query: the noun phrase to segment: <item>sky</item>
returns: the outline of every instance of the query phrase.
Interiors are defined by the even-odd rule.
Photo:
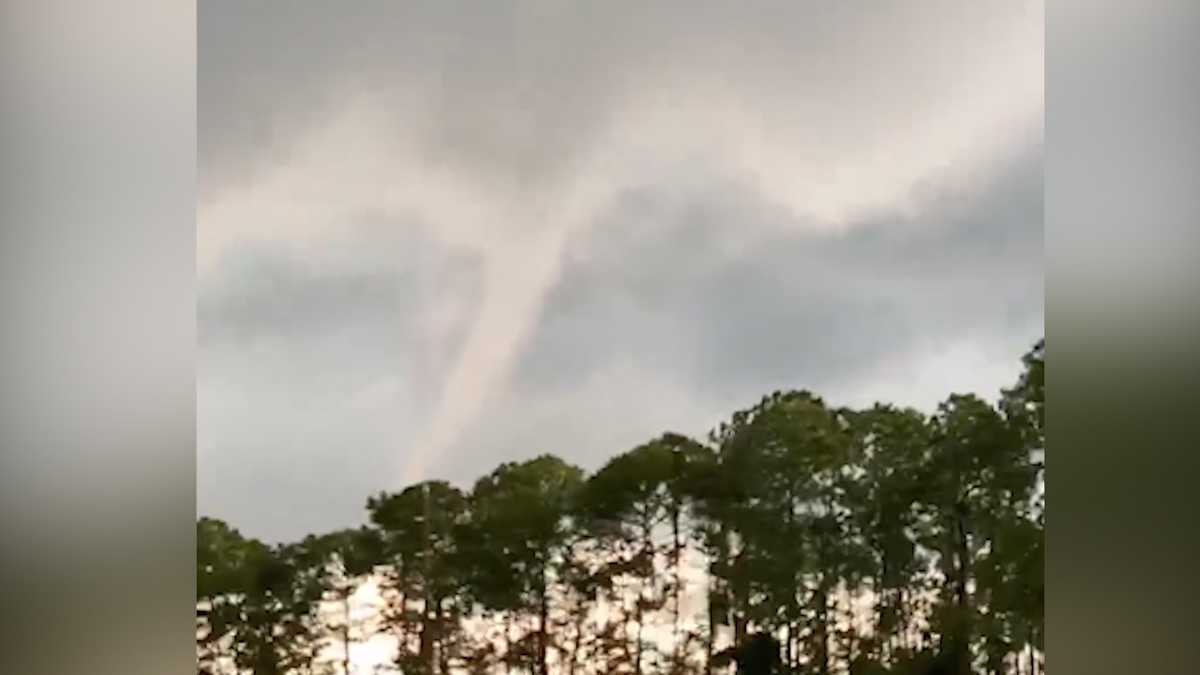
[[[774,389],[810,389],[836,405],[869,405],[877,399],[931,411],[952,392],[974,392],[990,400],[1017,378],[1021,356],[1043,333],[1043,2],[1013,1],[890,3],[858,2],[288,2],[204,2],[198,6],[197,409],[198,513],[227,520],[248,535],[277,542],[364,522],[366,497],[432,477],[466,487],[499,464],[551,452],[588,470],[667,430],[699,436]]]

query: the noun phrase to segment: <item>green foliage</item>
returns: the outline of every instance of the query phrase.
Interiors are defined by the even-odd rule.
[[[221,521],[202,517],[197,526],[198,598],[202,624],[198,632],[198,661],[202,670],[216,672],[220,659],[227,658],[239,670],[249,670],[257,674],[270,675],[301,671],[312,664],[315,636],[311,619],[315,605],[320,599],[321,587],[305,575],[304,559],[299,546],[270,547],[256,540],[245,538]]]
[[[590,476],[551,454],[502,465],[476,482],[468,494],[443,481],[429,481],[368,499],[369,524],[275,547],[247,538],[218,519],[197,520],[198,665],[201,672],[316,673],[320,646],[364,639],[375,630],[388,631],[399,643],[394,662],[404,673],[490,672],[571,673],[710,673],[736,663],[740,672],[849,673],[853,675],[1007,673],[1044,652],[1044,340],[1024,355],[1022,374],[994,405],[973,395],[950,395],[932,415],[882,404],[861,410],[835,409],[807,390],[776,392],[730,417],[703,443],[670,432],[612,458]],[[368,576],[381,580],[387,605],[377,626],[351,626],[348,598]],[[705,564],[703,617],[683,599],[696,592],[684,573],[689,554]],[[501,643],[462,628],[468,616],[487,617]],[[318,611],[323,601],[344,604],[344,618],[333,621]]]
[[[582,482],[583,471],[553,456],[543,455],[526,462],[505,464],[477,482],[471,494],[471,522],[461,532],[470,546],[464,549],[464,568],[468,570],[469,590],[473,598],[489,610],[537,617],[536,637],[524,649],[534,672],[545,673],[552,640],[549,622],[549,607],[555,576],[555,567],[562,565],[570,534],[569,511]]]
[[[437,652],[444,653],[457,639],[458,622],[466,597],[463,592],[467,576],[461,566],[463,542],[460,532],[466,525],[468,501],[463,492],[443,481],[430,481],[411,486],[397,494],[382,493],[368,500],[370,519],[380,532],[382,556],[378,563],[386,565],[385,586],[399,601],[390,605],[384,617],[386,625],[400,637],[395,663],[409,673],[434,673],[438,666]],[[416,635],[415,649],[408,637]]]

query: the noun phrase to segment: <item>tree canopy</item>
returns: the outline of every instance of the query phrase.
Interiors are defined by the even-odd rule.
[[[549,453],[501,465],[467,489],[430,480],[366,499],[366,524],[274,546],[244,536],[229,524],[204,516],[197,521],[197,644],[199,673],[355,673],[353,646],[380,637],[390,640],[393,672],[439,675],[450,673],[608,674],[790,673],[1035,675],[1044,671],[1044,339],[1026,353],[1019,379],[992,403],[973,395],[951,395],[931,414],[881,403],[862,410],[832,407],[811,391],[776,391],[732,415],[702,440],[668,432],[609,459],[590,474]],[[382,607],[367,619],[353,611],[353,595],[368,582],[377,589]]]

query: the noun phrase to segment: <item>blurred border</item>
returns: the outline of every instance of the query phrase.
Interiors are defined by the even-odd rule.
[[[1195,673],[1198,648],[1192,636],[1197,528],[1191,496],[1199,464],[1195,431],[1200,335],[1198,328],[1200,200],[1200,3],[1170,0],[1151,3],[1050,1],[1047,8],[1046,95],[1046,275],[1047,339],[1053,364],[1048,383],[1052,408],[1048,431],[1056,450],[1051,461],[1053,539],[1047,564],[1048,658],[1057,674]]]
[[[0,532],[0,673],[183,673],[194,668],[194,384],[195,6],[190,3],[90,3],[45,0],[5,4],[0,12]],[[1046,183],[1047,337],[1055,356],[1051,377],[1055,538],[1049,564],[1050,659],[1059,673],[1195,673],[1195,641],[1190,638],[1197,531],[1190,495],[1197,466],[1195,427],[1200,336],[1197,250],[1200,232],[1200,4],[1193,2],[1050,2],[1047,9]]]
[[[98,3],[30,0],[4,3],[0,11],[0,333],[0,647],[0,672],[15,675],[109,673],[157,675],[194,672],[195,399],[194,395],[195,5],[189,2]]]

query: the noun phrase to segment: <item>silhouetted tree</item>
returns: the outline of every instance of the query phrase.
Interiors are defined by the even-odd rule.
[[[369,525],[273,546],[247,537],[220,520],[197,520],[197,666],[201,675],[351,672],[354,643],[370,638],[376,626],[354,620],[353,595],[367,579],[377,579],[386,604],[378,619],[398,644],[393,665],[410,674],[521,672],[572,675],[716,675],[735,664],[738,674],[872,675],[1009,675],[1044,670],[1045,441],[1044,339],[1023,356],[1021,376],[994,404],[972,395],[951,395],[930,415],[881,403],[861,410],[834,408],[809,391],[779,391],[732,415],[702,442],[666,433],[609,460],[590,476],[551,454],[502,465],[476,482],[469,494],[443,481],[428,481],[368,499]],[[699,559],[705,579],[689,584],[686,560]]]

